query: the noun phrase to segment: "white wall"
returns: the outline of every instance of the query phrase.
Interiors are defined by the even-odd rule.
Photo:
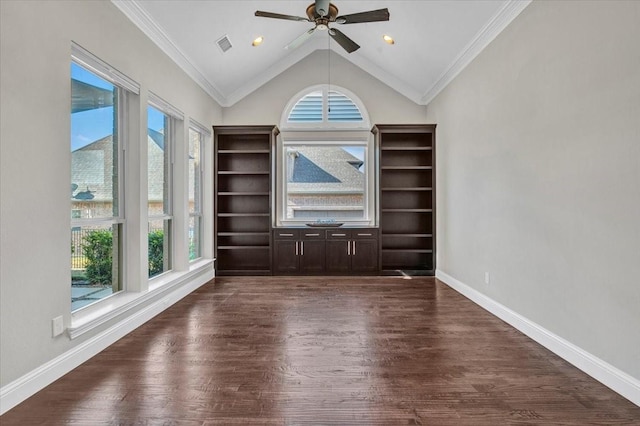
[[[221,108],[191,80],[116,8],[108,1],[32,1],[0,1],[0,65],[1,119],[0,142],[0,230],[1,234],[0,297],[0,387],[5,385],[86,341],[111,325],[113,321],[73,341],[66,336],[51,338],[51,319],[62,314],[68,327],[70,320],[69,184],[70,180],[70,64],[71,42],[74,41],[141,84],[141,95],[136,103],[139,110],[131,112],[144,121],[147,92],[151,90],[205,126],[222,120]],[[130,185],[139,185],[147,170],[142,170],[139,176],[128,176]],[[139,123],[141,139],[146,141],[146,124]],[[130,283],[135,289],[140,283]]]
[[[328,83],[328,63],[329,59],[327,50],[317,50],[312,53],[239,102],[223,111],[223,120],[225,125],[260,124],[279,124],[282,113],[290,99],[299,92],[307,87]],[[367,109],[372,124],[417,123],[425,123],[426,107],[418,105],[332,51],[331,56],[331,83],[349,90],[359,97]]]
[[[640,379],[640,24],[640,2],[598,1],[534,1],[428,106],[428,121],[437,123],[438,244],[437,248],[439,269],[635,378]],[[490,285],[484,283],[485,270],[490,272]]]

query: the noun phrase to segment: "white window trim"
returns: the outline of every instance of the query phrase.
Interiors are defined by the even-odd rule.
[[[175,120],[184,120],[182,112],[175,108],[158,96],[149,91],[148,96],[148,105],[169,117],[167,128],[165,128],[165,152],[168,144],[169,166],[167,181],[168,181],[168,189],[167,200],[163,201],[169,208],[161,214],[149,215],[147,206],[147,226],[152,221],[169,221],[170,231],[168,245],[170,249],[169,258],[170,268],[163,272],[148,278],[149,282],[158,282],[158,279],[174,271],[175,259],[175,246],[174,201],[173,193],[174,177],[174,155],[176,147]],[[148,202],[148,183],[147,181],[147,204]],[[148,118],[147,123],[145,127],[148,127]],[[147,159],[147,168],[148,166],[148,157]],[[147,256],[149,254],[147,249]]]
[[[140,95],[140,85],[136,82],[107,63],[98,58],[82,47],[74,42],[72,42],[71,51],[71,56],[73,61],[112,83],[124,89],[137,95]]]
[[[128,135],[129,117],[129,95],[132,93],[138,95],[140,90],[139,84],[89,52],[72,41],[71,51],[71,61],[113,84],[118,92],[117,100],[118,104],[117,130],[118,152],[117,164],[118,182],[117,194],[118,199],[113,201],[118,203],[118,214],[110,217],[70,219],[70,228],[92,225],[121,225],[121,233],[122,243],[119,264],[119,270],[123,271],[120,278],[121,282],[119,291],[94,302],[71,311],[73,315],[82,312],[93,312],[109,305],[109,300],[120,295],[127,293],[127,278],[126,274],[127,266],[127,232],[126,209],[125,203],[126,197],[124,192],[126,179],[125,168],[127,145],[127,138],[123,135]]]
[[[200,134],[200,147],[199,151],[200,155],[200,168],[199,172],[200,184],[200,189],[199,194],[194,194],[194,202],[196,197],[199,199],[199,210],[195,210],[194,212],[188,211],[188,218],[196,217],[199,218],[199,234],[198,239],[200,247],[199,248],[199,257],[188,261],[191,263],[195,262],[203,257],[203,240],[204,236],[203,227],[203,213],[204,191],[204,184],[205,156],[203,155],[205,146],[205,139],[211,136],[211,132],[207,132],[203,126],[191,119],[189,125],[189,130],[192,130]],[[190,137],[188,143],[190,143]],[[187,162],[188,160],[188,154],[187,156]]]

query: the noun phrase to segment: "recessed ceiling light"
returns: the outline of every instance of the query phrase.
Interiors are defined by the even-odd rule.
[[[260,37],[255,38],[252,43],[252,46],[259,46],[264,41],[264,37],[262,36],[258,36]]]
[[[395,42],[393,38],[391,36],[387,35],[383,35],[383,40],[387,43],[391,45],[395,44]]]

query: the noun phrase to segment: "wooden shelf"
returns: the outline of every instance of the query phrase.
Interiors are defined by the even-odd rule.
[[[421,191],[431,191],[434,189],[431,187],[399,187],[395,188],[387,187],[383,187],[380,191],[387,192],[400,192]]]
[[[381,151],[431,151],[433,147],[387,147],[381,146]]]
[[[215,217],[214,230],[215,240],[216,272],[220,275],[271,275],[272,258],[270,213],[272,206],[271,188],[272,190],[271,158],[278,129],[274,126],[214,126],[214,153],[216,169],[214,213]]]
[[[261,250],[268,250],[271,248],[268,246],[250,246],[235,245],[231,246],[218,246],[218,250],[248,250],[248,249],[252,250],[256,249]]]
[[[268,154],[271,152],[268,150],[257,149],[253,150],[250,149],[246,150],[218,150],[218,154]]]
[[[219,232],[218,231],[217,236],[222,237],[245,236],[268,236],[271,234],[268,232]]]
[[[218,212],[218,217],[268,217],[271,215],[268,213],[222,213]]]
[[[391,170],[389,171],[398,170],[402,170],[400,171],[409,170],[431,170],[434,168],[431,166],[383,166],[382,165],[381,170]]]
[[[376,125],[372,130],[376,137],[377,144],[380,148],[380,179],[384,186],[380,187],[380,263],[383,274],[394,274],[400,272],[410,274],[433,275],[435,268],[435,164],[435,125]]]
[[[384,256],[384,253],[433,253],[433,249],[388,249],[382,248],[382,252]]]
[[[434,210],[430,209],[397,209],[390,208],[386,209],[381,209],[381,212],[386,213],[430,213]]]
[[[218,192],[218,196],[268,196],[271,194],[268,192]]]
[[[217,172],[218,175],[263,175],[267,176],[271,175],[269,171],[236,171],[222,170]]]
[[[383,232],[382,236],[383,238],[387,237],[404,238],[429,238],[433,237],[433,234],[426,234],[428,233],[420,234],[401,233],[391,234],[384,234]]]

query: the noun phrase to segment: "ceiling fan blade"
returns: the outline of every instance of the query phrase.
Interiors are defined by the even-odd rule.
[[[385,21],[389,21],[390,15],[388,9],[384,7],[384,9],[375,10],[357,13],[348,15],[338,16],[335,20],[336,23],[343,24],[364,23],[368,22]]]
[[[309,19],[302,17],[297,16],[280,14],[269,12],[260,11],[256,11],[254,16],[261,17],[280,19],[298,21],[312,22]]]
[[[359,49],[361,47],[343,33],[337,29],[331,28],[329,31],[329,35],[342,47],[349,53],[351,53]]]
[[[302,34],[286,46],[285,45],[285,49],[293,49],[299,46],[309,39],[314,32],[316,28],[315,27]]]

